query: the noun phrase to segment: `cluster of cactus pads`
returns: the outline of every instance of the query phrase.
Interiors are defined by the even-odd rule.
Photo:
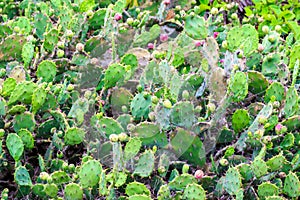
[[[300,3],[296,1],[253,1],[252,5],[244,8],[245,14],[240,16],[239,4],[220,1],[169,1],[118,0],[108,1],[82,0],[20,1],[2,0],[0,5],[0,200],[17,199],[62,199],[71,200],[94,199],[162,200],[181,199],[189,200],[220,199],[262,199],[271,200],[300,199],[300,122],[299,97],[300,80],[299,76],[300,54]]]

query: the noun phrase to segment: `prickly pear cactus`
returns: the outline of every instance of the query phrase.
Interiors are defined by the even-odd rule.
[[[239,132],[248,126],[250,122],[250,117],[248,111],[244,109],[237,109],[234,113],[232,117],[232,124],[233,128],[237,133]]]
[[[66,200],[79,200],[83,199],[83,191],[82,189],[78,184],[74,183],[70,183],[66,185],[64,191],[64,196]]]
[[[110,65],[105,72],[104,79],[104,88],[107,89],[111,88],[117,85],[117,84],[120,85],[124,82],[126,74],[126,68],[124,65],[115,63],[115,64]]]
[[[36,72],[37,78],[41,78],[43,82],[52,82],[56,75],[57,67],[56,69],[56,64],[53,62],[48,60],[44,60],[39,64]]]
[[[24,166],[20,166],[18,167],[17,167],[15,172],[14,174],[14,178],[16,182],[19,186],[31,186],[32,184],[32,182],[29,174],[27,170]]]
[[[276,100],[277,101],[281,102],[285,97],[285,91],[284,87],[281,83],[277,82],[274,82],[267,88],[266,93],[264,97],[265,102],[267,103],[271,100],[272,96],[275,96]]]
[[[102,167],[99,161],[95,160],[90,160],[86,162],[81,166],[79,171],[78,174],[80,182],[80,185],[84,188],[92,187],[98,184],[100,175],[102,172]]]
[[[127,161],[135,157],[138,153],[142,145],[142,143],[140,139],[136,137],[131,138],[128,142],[127,142],[125,147],[124,150],[124,157],[125,161]]]
[[[194,106],[193,105],[191,102],[178,102],[173,106],[172,111],[170,115],[170,119],[173,124],[178,126],[183,127],[188,129],[192,127],[192,126],[195,122]]]
[[[131,110],[132,115],[136,118],[139,119],[144,118],[142,119],[148,118],[148,115],[150,111],[151,101],[151,96],[152,95],[148,94],[139,93],[132,99],[130,108]]]
[[[9,99],[8,104],[9,106],[14,104],[18,102],[24,103],[26,104],[30,104],[32,101],[32,97],[33,93],[37,86],[36,84],[30,81],[26,81],[19,83],[14,89],[11,94]]]
[[[137,165],[136,164],[135,170],[133,174],[135,174],[141,177],[149,177],[151,174],[154,168],[154,163],[155,159],[153,151],[149,150],[146,150],[139,158]]]
[[[286,176],[286,177],[284,181],[284,186],[283,190],[288,196],[293,198],[298,197],[300,196],[300,183],[299,179],[295,173],[291,172]]]
[[[261,184],[258,187],[258,194],[261,199],[264,199],[269,196],[278,195],[279,193],[279,189],[276,185],[269,182],[265,182]]]
[[[207,27],[206,26],[205,19],[202,17],[195,15],[197,16],[195,16],[190,15],[186,17],[185,22],[185,30],[190,37],[197,40],[204,39],[207,37],[208,33]]]
[[[242,181],[241,176],[237,168],[229,168],[226,173],[225,180],[224,179],[224,184],[223,186],[226,191],[227,192],[231,195],[236,195],[241,187],[242,187]]]
[[[235,102],[239,102],[243,100],[244,100],[248,93],[248,86],[247,77],[245,73],[241,72],[236,72],[230,81],[230,83],[229,87],[231,92],[232,92],[233,96],[233,101]]]
[[[176,176],[171,182],[170,181],[168,185],[170,189],[179,190],[183,190],[190,184],[195,184],[196,182],[196,178],[189,174],[183,174],[179,176]]]
[[[191,184],[187,185],[187,186],[184,190],[183,199],[197,199],[202,200],[206,199],[205,190],[201,187],[203,186],[193,183],[195,184]]]
[[[31,132],[26,129],[20,129],[17,133],[18,135],[21,139],[23,143],[25,148],[28,149],[30,149],[34,148],[34,138]]]
[[[255,159],[251,165],[251,168],[254,174],[257,178],[259,178],[264,175],[267,174],[268,170],[268,167],[265,161],[260,158],[255,158]]]
[[[255,94],[257,94],[263,92],[268,88],[269,84],[269,83],[265,76],[259,72],[255,71],[248,71],[247,73],[248,79],[249,91]]]
[[[24,149],[24,145],[21,138],[16,134],[15,133],[11,133],[7,136],[6,141],[6,145],[8,149],[10,154],[13,158],[15,161],[19,161],[22,155],[23,155]]]
[[[297,90],[293,87],[291,87],[287,90],[286,97],[285,105],[283,109],[284,114],[287,118],[293,116],[298,110],[299,105],[298,104],[298,95]]]
[[[150,192],[148,188],[143,184],[139,182],[133,182],[129,183],[126,187],[125,192],[128,196],[139,195],[145,195],[149,196],[150,194]]]
[[[64,139],[65,143],[69,145],[74,145],[79,144],[83,142],[85,137],[85,131],[81,129],[76,127],[74,127],[67,129],[67,131],[65,132]]]

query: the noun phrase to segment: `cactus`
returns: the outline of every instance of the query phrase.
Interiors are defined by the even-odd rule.
[[[298,94],[296,89],[294,88],[296,87],[290,87],[287,91],[286,95],[286,99],[285,104],[283,110],[284,114],[286,117],[287,118],[293,116],[298,110],[299,105],[298,104]]]
[[[247,96],[248,92],[248,88],[247,77],[245,73],[241,72],[236,72],[230,81],[230,85],[229,86],[230,90],[233,94],[233,101],[235,102],[239,102],[243,100]]]
[[[17,26],[19,28],[20,28],[21,33],[26,35],[30,33],[31,32],[31,28],[30,21],[28,18],[24,17],[17,17],[12,25],[12,29],[13,28]]]
[[[291,50],[290,58],[289,67],[291,69],[293,69],[296,64],[297,60],[300,60],[300,56],[299,58],[300,52],[300,44],[297,44],[293,46]]]
[[[84,120],[84,116],[89,110],[89,100],[85,98],[78,98],[73,104],[69,113],[68,112],[68,117],[76,118],[78,124],[82,124]]]
[[[79,175],[80,185],[84,188],[92,187],[98,184],[100,175],[102,172],[102,167],[99,161],[95,160],[90,160],[81,165],[78,175]]]
[[[16,182],[19,186],[32,186],[32,182],[29,174],[27,170],[24,166],[20,166],[18,167],[17,167],[14,174],[14,178]]]
[[[148,188],[143,184],[139,182],[132,182],[128,184],[127,185],[125,191],[125,192],[128,196],[139,195],[144,195],[149,196],[150,194],[150,192]]]
[[[14,89],[10,96],[10,98],[8,102],[8,106],[9,106],[18,102],[24,103],[26,104],[30,104],[32,100],[32,95],[37,86],[35,83],[29,81],[25,81],[20,83],[14,88]]]
[[[130,101],[132,97],[132,95],[129,91],[124,88],[117,88],[113,90],[110,97],[110,102],[112,107],[112,111],[114,115],[117,115],[125,112],[123,110],[122,107],[124,106],[128,109],[130,105]]]
[[[34,55],[34,47],[35,47],[33,43],[30,41],[26,43],[25,43],[23,47],[22,48],[22,54],[21,54],[24,64],[24,65],[27,69],[29,65],[30,64],[32,59]]]
[[[43,82],[52,82],[56,75],[56,64],[53,62],[48,60],[44,60],[39,64],[36,72],[37,78],[41,78]]]
[[[281,143],[280,142],[280,146],[284,149],[289,149],[294,146],[295,141],[295,137],[293,133],[287,133],[284,137]]]
[[[190,15],[186,17],[185,22],[185,27],[184,27],[187,34],[188,35],[194,39],[197,40],[204,39],[207,37],[208,33],[208,31],[206,25],[205,20],[203,17],[197,16],[199,15],[193,16]]]
[[[23,46],[26,42],[26,38],[23,36],[15,35],[11,35],[7,37],[6,37],[4,41],[0,44],[0,62],[2,61],[21,60],[22,57],[21,56]]]
[[[286,200],[286,199],[280,196],[270,196],[266,197],[266,200]]]
[[[101,8],[99,9],[98,10],[94,12],[93,16],[88,20],[90,28],[94,30],[97,30],[104,25],[105,16],[107,11],[106,9]]]
[[[242,183],[241,176],[237,168],[229,168],[226,173],[225,179],[224,181],[224,185],[223,185],[225,190],[231,195],[236,195],[241,187],[242,187]]]
[[[128,200],[151,200],[151,198],[149,196],[145,195],[133,195],[129,197]]]
[[[172,110],[167,108],[166,108],[159,103],[155,108],[155,114],[156,122],[160,127],[160,129],[165,130],[167,130],[170,126],[170,115]]]
[[[277,46],[278,47],[280,43],[280,34],[278,34],[278,33],[274,31],[271,31],[263,38],[262,43],[263,48],[264,46],[263,53],[266,53],[276,50]]]
[[[14,119],[13,123],[13,127],[16,132],[20,131],[19,130],[24,128],[30,130],[28,131],[32,131],[36,128],[35,127],[36,122],[35,122],[33,114],[28,112],[26,112],[15,116]]]
[[[230,30],[227,35],[228,49],[233,52],[239,49],[243,50],[244,55],[248,57],[252,52],[253,51],[257,49],[259,40],[258,38],[258,34],[256,30],[252,25],[247,24],[240,27],[235,27]]]
[[[53,52],[54,49],[57,44],[59,37],[59,31],[56,29],[51,29],[50,31],[45,34],[45,36],[43,46],[44,47],[46,51],[51,52],[49,53]]]
[[[53,183],[49,184],[47,184],[46,183],[45,188],[44,190],[47,195],[52,198],[55,198],[57,195],[59,189],[58,189],[57,185],[56,185]]]
[[[169,200],[171,199],[171,195],[168,185],[162,185],[159,189],[157,196],[158,200]]]
[[[232,117],[232,126],[235,132],[237,133],[241,131],[249,125],[250,121],[250,117],[248,111],[244,109],[237,109],[234,113]]]
[[[10,154],[13,158],[15,161],[19,161],[19,160],[23,153],[24,149],[24,145],[21,138],[16,134],[14,133],[9,133],[6,139],[6,145],[8,149]]]
[[[107,117],[103,117],[99,120],[97,120],[95,126],[96,128],[103,136],[108,137],[112,134],[117,134],[117,135],[124,131],[122,127],[117,121],[112,118]]]
[[[300,120],[300,116],[298,115],[294,115],[296,116],[293,116],[284,120],[282,123],[282,125],[287,126],[288,131],[294,131],[299,129],[300,127],[300,123],[297,122]]]
[[[49,29],[52,25],[51,22],[48,16],[41,13],[37,13],[34,17],[34,27],[36,30],[36,34],[39,38],[40,39],[44,39],[44,34],[48,26],[49,26]]]
[[[138,67],[138,61],[137,57],[133,54],[126,54],[121,58],[121,62],[123,65],[127,65],[131,66],[130,68],[130,72],[126,77],[127,80],[131,78],[134,74]]]
[[[196,117],[194,113],[194,107],[192,103],[187,101],[185,102],[179,102],[174,105],[172,109],[172,111],[170,115],[170,119],[173,124],[177,126],[183,127],[188,129],[191,128],[194,123],[195,123]]]
[[[136,47],[140,47],[145,46],[150,42],[154,41],[157,37],[159,37],[161,30],[159,29],[161,29],[159,25],[155,24],[148,30],[150,31],[145,31],[141,33],[141,34],[136,37],[133,43],[133,46]]]
[[[137,137],[139,137],[143,144],[144,145],[151,146],[155,145],[160,146],[165,146],[167,142],[167,139],[165,133],[160,131],[159,126],[155,124],[147,122],[143,122],[139,124],[131,131],[131,135]]]
[[[195,199],[204,200],[206,199],[205,190],[201,187],[203,186],[193,183],[192,184],[188,184],[184,190],[183,199]]]
[[[252,170],[254,174],[257,178],[259,178],[264,175],[267,174],[268,170],[268,167],[265,161],[264,161],[260,158],[254,158],[256,159],[252,162],[251,167]]]
[[[155,159],[153,151],[149,150],[146,150],[139,158],[138,162],[135,167],[134,173],[132,174],[142,177],[149,177],[151,174],[154,168],[154,163]]]
[[[126,144],[124,150],[124,160],[127,161],[135,157],[138,153],[142,145],[142,143],[140,139],[136,137],[132,137],[134,138],[130,138],[130,139]]]
[[[181,159],[186,160],[192,164],[200,166],[203,166],[205,163],[205,151],[201,140],[196,136],[195,136],[193,132],[190,132],[181,128],[177,128],[176,132],[172,133],[171,135],[171,139],[170,144],[171,142],[172,149],[177,156]]]
[[[34,140],[33,136],[30,131],[29,131],[26,129],[20,129],[17,133],[18,135],[21,139],[23,143],[25,148],[30,149],[34,148]]]
[[[285,157],[282,155],[282,151],[279,155],[274,156],[267,161],[266,163],[267,165],[270,169],[270,171],[276,171],[281,169],[287,161]]]
[[[47,91],[42,87],[37,87],[39,88],[36,88],[32,96],[32,110],[33,114],[37,113],[41,107],[42,107],[46,100],[47,95]]]
[[[151,95],[149,94],[138,93],[132,100],[131,103],[131,107],[130,105],[131,112],[133,116],[134,117],[138,119],[144,118],[148,118],[148,115],[150,111],[151,101]]]
[[[286,177],[284,181],[284,187],[283,189],[284,193],[288,195],[288,196],[293,198],[298,197],[300,196],[300,183],[299,179],[296,174],[290,171],[288,175]]]
[[[249,71],[247,72],[248,80],[249,91],[255,94],[261,93],[265,91],[268,88],[269,84],[268,80],[266,78],[262,73],[255,71]]]
[[[253,177],[253,173],[251,169],[251,166],[248,164],[243,163],[236,166],[236,167],[239,171],[239,172],[242,177],[244,181],[250,181]]]
[[[279,193],[279,189],[276,185],[269,182],[265,182],[261,184],[258,187],[258,194],[261,199],[264,199],[269,196],[278,195]]]
[[[171,182],[170,181],[168,185],[170,189],[177,190],[183,190],[190,184],[195,184],[197,182],[195,177],[189,174],[183,174],[179,176],[176,176]]]
[[[9,78],[5,79],[5,80],[2,87],[1,95],[4,97],[9,97],[14,90],[17,84],[17,81],[13,78]]]
[[[103,81],[104,81],[104,88],[107,89],[111,88],[117,85],[121,85],[124,81],[126,75],[126,71],[127,71],[125,66],[121,64],[113,63],[115,64],[112,64],[106,69]]]
[[[264,58],[262,65],[262,71],[261,69],[262,74],[267,75],[272,75],[277,74],[280,60],[280,54],[276,53],[272,53],[274,54],[270,54]]]
[[[277,82],[274,82],[267,88],[266,93],[264,97],[264,100],[267,104],[270,101],[272,96],[275,96],[276,97],[276,101],[282,102],[280,101],[284,100],[285,96],[285,92],[284,87],[281,83]]]
[[[25,81],[26,77],[26,73],[23,67],[24,66],[20,66],[16,65],[18,66],[14,66],[11,70],[9,74],[9,75],[10,78],[14,78],[17,82],[18,83],[23,82],[21,81]]]
[[[53,183],[59,186],[65,183],[68,183],[71,179],[67,173],[63,171],[56,171],[52,173],[51,176],[52,183]]]
[[[117,123],[118,121],[122,127],[126,132],[127,130],[128,123],[129,125],[133,120],[132,116],[128,114],[122,114],[124,115],[120,115],[117,119]]]
[[[76,127],[72,127],[72,128],[67,129],[64,136],[64,140],[67,145],[74,145],[79,144],[83,142],[85,137],[85,131],[81,129]]]
[[[9,192],[8,188],[4,188],[1,193],[1,200],[8,200],[8,194]]]
[[[66,200],[82,200],[83,198],[83,191],[82,189],[78,184],[74,183],[70,183],[66,185],[64,189],[64,196]]]

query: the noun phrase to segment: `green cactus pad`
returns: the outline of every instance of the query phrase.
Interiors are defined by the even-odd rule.
[[[133,195],[129,197],[128,200],[152,200],[149,196],[145,195]]]
[[[66,200],[82,200],[83,198],[83,191],[82,189],[78,184],[74,183],[70,183],[66,185],[64,191],[64,196]]]
[[[157,196],[158,196],[158,200],[162,200],[171,199],[171,195],[168,185],[162,185],[159,189]]]
[[[237,193],[242,186],[242,183],[241,176],[237,168],[229,168],[226,173],[225,179],[224,181],[224,185],[223,185],[225,190],[231,195],[233,195],[237,194]]]
[[[294,197],[292,198],[299,197],[300,195],[300,183],[299,179],[296,174],[290,171],[288,175],[286,177],[284,181],[284,187],[283,189],[284,193],[288,195],[290,197]]]
[[[76,119],[78,124],[82,124],[85,118],[84,119],[85,114],[89,111],[89,103],[88,99],[84,98],[78,98],[73,104],[69,113],[68,112],[68,117],[71,117]]]
[[[53,183],[49,184],[47,184],[46,183],[45,188],[44,190],[47,195],[52,198],[58,197],[57,196],[57,194],[59,190],[57,186],[58,185],[56,185]]]
[[[274,156],[267,161],[266,163],[267,165],[270,169],[270,171],[276,171],[281,169],[287,161],[285,157],[284,157],[281,152],[279,155]]]
[[[254,26],[247,24],[240,27],[235,27],[230,30],[227,35],[228,49],[233,52],[239,49],[243,50],[245,56],[250,56],[251,52],[257,49],[259,40],[257,31],[256,30]]]
[[[247,77],[245,73],[241,72],[236,72],[230,82],[230,90],[233,94],[233,101],[236,102],[242,101],[247,96],[248,92],[248,86]]]
[[[27,109],[26,106],[22,105],[16,105],[12,107],[7,113],[11,115],[20,114],[24,113]]]
[[[44,190],[45,188],[44,184],[39,183],[35,183],[37,184],[33,185],[32,190],[33,194],[35,194],[37,196],[43,198],[41,197],[46,197],[46,194]]]
[[[65,183],[68,183],[71,179],[67,173],[63,171],[56,171],[52,173],[51,176],[52,182],[57,185],[61,185]]]
[[[95,160],[90,160],[86,162],[80,167],[80,170],[78,174],[79,175],[80,185],[84,188],[92,187],[98,184],[100,175],[102,172],[102,167],[99,161]]]
[[[110,97],[110,102],[112,107],[112,111],[114,114],[118,114],[123,113],[122,107],[125,106],[128,110],[130,106],[130,101],[132,98],[133,97],[131,93],[127,89],[123,88],[117,88],[113,90]]]
[[[248,126],[250,122],[250,117],[248,111],[244,109],[237,109],[234,113],[232,117],[232,124],[234,131],[238,133]]]
[[[190,184],[196,183],[197,181],[195,177],[189,174],[183,174],[179,176],[177,176],[168,184],[170,189],[177,190],[183,190]]]
[[[159,25],[155,24],[148,30],[150,31],[145,31],[140,34],[134,41],[133,46],[135,47],[139,47],[147,45],[148,43],[153,41],[158,37],[159,37],[161,30],[159,29],[161,29]]]
[[[139,158],[138,162],[135,167],[134,173],[132,174],[142,177],[149,177],[151,174],[154,168],[154,163],[155,159],[154,154],[151,150],[146,150]]]
[[[17,84],[17,81],[13,78],[9,78],[5,79],[5,80],[2,87],[1,95],[4,97],[9,97],[14,90]]]
[[[19,160],[23,153],[24,149],[24,145],[21,138],[16,134],[15,133],[11,133],[7,135],[6,142],[7,149],[8,149],[10,154],[14,159],[15,161],[19,161]]]
[[[268,173],[268,167],[265,161],[264,161],[260,158],[257,157],[252,163],[251,166],[251,168],[254,174],[257,178],[259,178]]]
[[[268,88],[269,84],[269,83],[265,76],[259,72],[255,71],[249,71],[247,72],[248,78],[249,91],[255,94],[257,94],[263,92]]]
[[[17,132],[21,129],[27,129],[32,132],[33,130],[34,132],[36,122],[35,122],[33,114],[28,112],[26,112],[15,116],[14,118],[13,125],[14,130]]]
[[[279,196],[270,196],[266,197],[266,200],[287,200],[283,197]]]
[[[128,196],[139,195],[145,195],[149,196],[151,194],[148,188],[143,184],[139,182],[132,182],[128,184],[127,185],[125,191],[125,192]]]
[[[85,131],[81,129],[76,127],[72,127],[72,128],[67,129],[67,131],[66,131],[64,136],[64,140],[67,145],[74,145],[79,144],[83,142],[85,137]]]
[[[117,135],[124,131],[122,127],[117,121],[112,118],[107,117],[103,117],[99,120],[96,120],[95,125],[95,126],[100,133],[105,136],[108,137],[112,134],[117,134]]]
[[[20,129],[17,134],[18,134],[18,135],[22,140],[25,147],[25,148],[30,149],[34,148],[34,138],[31,132],[26,129]]]
[[[93,30],[97,30],[98,29],[102,26],[104,25],[105,16],[107,11],[108,10],[101,8],[103,9],[98,9],[98,10],[94,12],[93,17],[89,19],[89,25]]]
[[[205,190],[201,187],[203,186],[193,183],[188,185],[187,186],[184,191],[183,198],[183,199],[187,199],[191,200],[189,199],[205,200],[206,199]]]
[[[264,100],[267,104],[270,101],[272,96],[275,96],[276,97],[276,101],[277,101],[281,102],[285,97],[285,91],[284,87],[281,83],[277,82],[274,82],[267,88],[266,93],[264,97]]]
[[[280,54],[276,53],[277,54],[270,54],[264,58],[262,65],[262,71],[261,69],[262,74],[267,75],[272,75],[277,74],[279,70],[278,70],[280,62]]]
[[[298,102],[298,95],[297,91],[294,87],[290,87],[287,92],[286,95],[286,99],[285,104],[283,109],[284,113],[284,114],[287,118],[293,116],[297,112],[299,107]]]
[[[261,184],[258,187],[258,194],[261,199],[265,199],[268,196],[278,195],[279,193],[279,189],[276,185],[269,182],[265,182]]]
[[[300,60],[300,55],[299,57],[300,53],[300,44],[296,44],[298,45],[294,45],[291,51],[290,57],[289,68],[292,69],[293,69],[297,60]]]
[[[204,39],[207,37],[208,33],[207,26],[206,28],[206,23],[204,18],[197,15],[195,16],[187,16],[187,18],[185,20],[185,30],[187,34],[188,35],[194,39],[197,40]]]
[[[27,44],[26,42],[22,48],[22,54],[21,54],[25,67],[28,67],[34,55],[34,44],[33,46],[32,42],[27,42]]]
[[[173,106],[172,111],[170,115],[171,122],[175,125],[178,126],[183,127],[188,129],[191,128],[194,123],[195,123],[196,117],[194,113],[194,107],[192,103],[190,102],[178,102]]]
[[[48,25],[50,28],[52,25],[50,20],[48,16],[41,13],[37,13],[34,18],[34,26],[36,30],[36,34],[40,39],[44,39],[44,34]]]
[[[15,88],[11,94],[8,103],[9,106],[16,103],[17,102],[25,103],[26,104],[30,104],[32,101],[32,97],[33,93],[37,86],[36,84],[30,81],[25,81],[20,83],[15,87]]]
[[[14,35],[10,35],[1,43],[0,44],[0,62],[2,61],[21,60],[22,57],[21,56],[23,46],[26,42],[26,38],[24,36]]]
[[[142,141],[138,138],[134,137],[133,138],[129,138],[131,139],[126,143],[124,150],[124,160],[126,161],[131,159],[135,157],[138,153],[142,145]]]
[[[42,107],[46,100],[47,96],[47,91],[42,87],[38,87],[34,92],[32,96],[32,111],[34,114]]]
[[[132,68],[130,68],[130,74],[129,72],[126,78],[127,79],[128,79],[133,76],[138,66],[138,61],[137,57],[133,54],[125,54],[121,59],[121,63],[124,65],[128,65]]]
[[[125,66],[120,64],[114,63],[109,66],[105,72],[104,79],[104,88],[107,89],[111,88],[117,85],[119,85],[123,83],[126,75],[126,70]]]
[[[287,126],[288,131],[292,131],[297,130],[300,128],[300,122],[299,124],[300,117],[299,115],[295,115],[295,116],[289,118],[283,121],[282,124],[285,126]]]
[[[14,174],[14,178],[16,182],[19,186],[32,186],[32,182],[29,174],[27,170],[24,166],[21,166],[17,167],[15,172]]]
[[[57,29],[52,29],[47,33],[46,33],[43,45],[46,51],[50,52],[51,53],[54,49],[54,48],[56,45],[58,41],[58,39],[59,33]]]
[[[56,64],[53,62],[48,60],[44,60],[39,64],[36,72],[37,78],[41,78],[43,82],[52,82],[56,75]]]
[[[150,111],[150,107],[152,102],[151,101],[151,95],[149,94],[143,95],[145,94],[139,93],[133,98],[133,99],[131,102],[131,107],[130,107],[132,115],[136,118],[139,119],[144,118],[148,118],[148,115]]]

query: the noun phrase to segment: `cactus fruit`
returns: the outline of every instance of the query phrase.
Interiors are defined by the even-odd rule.
[[[82,200],[83,198],[83,191],[82,189],[78,184],[74,183],[70,183],[66,185],[64,189],[64,196],[66,200]]]
[[[299,179],[296,174],[290,171],[288,175],[286,177],[284,181],[284,187],[283,189],[284,193],[288,195],[288,196],[293,198],[298,197],[300,196],[300,183]]]
[[[248,92],[248,88],[247,77],[245,73],[241,72],[236,72],[233,77],[230,81],[230,85],[229,86],[230,90],[233,94],[233,101],[236,102],[242,101],[247,96]]]
[[[19,161],[19,160],[23,153],[24,149],[24,145],[21,138],[16,134],[14,133],[9,133],[6,139],[6,145],[8,149],[10,154],[13,158],[15,161]]]
[[[56,72],[57,68],[55,63],[51,61],[47,60],[44,60],[39,64],[36,72],[37,78],[41,78],[43,82],[52,82],[56,75]]]
[[[223,185],[225,190],[231,195],[236,195],[241,187],[242,187],[242,183],[241,176],[237,168],[229,168],[226,173],[225,179],[224,181],[224,185]]]
[[[137,182],[132,182],[128,184],[127,185],[125,191],[125,192],[128,196],[139,195],[145,195],[149,196],[150,195],[150,191],[149,190],[144,184]]]
[[[207,38],[208,32],[206,25],[205,20],[204,18],[199,16],[194,16],[190,15],[186,17],[185,22],[185,30],[189,36],[196,40],[199,40]]]
[[[78,175],[79,175],[80,185],[84,188],[92,187],[96,185],[99,181],[100,174],[102,173],[102,167],[99,161],[95,160],[90,160],[81,165]]]
[[[139,158],[138,162],[135,167],[134,173],[132,174],[142,177],[149,177],[151,174],[154,168],[154,163],[155,159],[153,151],[149,150],[146,150]]]
[[[64,136],[64,140],[66,144],[70,145],[74,145],[79,144],[83,142],[85,137],[85,131],[81,129],[76,127],[72,127],[72,128],[67,129]]]
[[[234,131],[238,133],[248,126],[250,122],[250,117],[248,111],[244,109],[237,109],[234,113],[232,117],[232,124]]]
[[[204,200],[206,199],[205,190],[201,187],[203,186],[193,183],[192,184],[188,184],[184,190],[183,199],[195,199]]]

